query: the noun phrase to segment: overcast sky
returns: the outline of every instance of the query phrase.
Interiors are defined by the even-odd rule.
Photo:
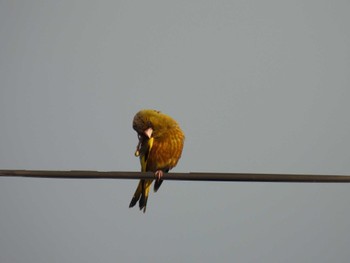
[[[138,139],[131,125],[134,114],[142,108],[154,108],[170,115],[178,121],[186,135],[183,157],[174,171],[293,173],[350,174],[350,102],[350,1],[301,0],[291,1],[132,1],[19,1],[1,0],[0,8],[0,169],[99,170],[139,171],[139,160],[133,156]],[[166,181],[157,193],[151,193],[146,214],[128,206],[137,184],[136,180],[78,180],[18,178],[0,178],[0,262],[8,263],[117,262],[271,262],[318,262],[348,262],[350,255],[350,184],[224,183]]]

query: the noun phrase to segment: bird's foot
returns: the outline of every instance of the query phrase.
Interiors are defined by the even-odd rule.
[[[157,180],[160,180],[163,176],[164,172],[162,170],[157,170],[155,173],[156,178],[157,176]]]

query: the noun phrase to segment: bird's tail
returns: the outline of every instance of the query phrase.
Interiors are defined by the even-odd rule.
[[[163,181],[163,180],[159,178],[157,178],[154,184],[154,192],[157,192],[161,185]],[[168,169],[161,170],[165,173],[168,173],[169,171],[169,169]]]
[[[155,183],[154,184],[154,192],[157,192],[161,185],[163,181],[162,179],[156,179]]]
[[[147,202],[151,184],[153,180],[147,180],[143,179],[141,180],[140,180],[136,190],[130,203],[129,207],[133,207],[139,200],[139,207],[145,214]]]

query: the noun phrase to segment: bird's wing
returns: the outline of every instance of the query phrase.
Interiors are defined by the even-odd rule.
[[[133,207],[139,200],[139,208],[145,212],[150,188],[151,185],[153,180],[149,180],[144,179],[140,180],[138,186],[136,190],[129,206],[129,207]],[[142,146],[142,148],[145,147],[141,152],[143,153],[140,155],[141,171],[144,172],[148,171],[147,166],[149,165],[147,165],[149,158],[148,158],[153,145],[153,138],[150,138],[147,142],[147,144]]]
[[[147,172],[148,170],[148,164],[149,158],[148,158],[150,154],[151,150],[153,146],[154,138],[152,137],[147,141],[146,148],[144,151],[144,155],[143,153],[140,157],[141,167],[141,171],[143,172]]]

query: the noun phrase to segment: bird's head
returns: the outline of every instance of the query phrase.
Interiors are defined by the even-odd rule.
[[[133,129],[138,133],[139,143],[135,155],[138,156],[137,152],[141,147],[143,143],[151,138],[158,138],[162,136],[168,129],[173,127],[177,125],[177,124],[171,117],[156,110],[146,109],[147,110],[142,110],[138,112],[135,116],[133,120]]]

